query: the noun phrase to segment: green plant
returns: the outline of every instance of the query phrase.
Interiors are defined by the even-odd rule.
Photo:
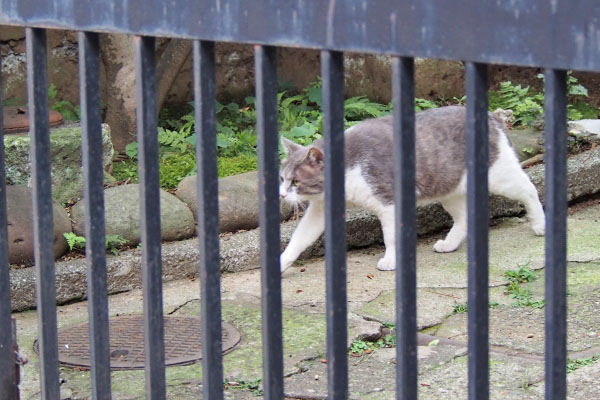
[[[492,111],[499,107],[505,109],[511,109],[515,118],[513,126],[527,126],[532,125],[543,117],[544,97],[544,91],[540,92],[535,92],[529,87],[524,87],[514,84],[511,81],[501,82],[499,91],[489,91],[489,109]],[[577,80],[570,71],[567,74],[567,93],[569,102],[567,106],[567,119],[574,120],[589,118],[594,119],[598,117],[598,108],[584,101],[583,98],[588,97],[588,91],[583,85],[579,84]],[[543,80],[545,75],[539,73],[537,77]]]
[[[505,272],[505,276],[512,282],[514,281],[519,283],[523,282],[530,282],[537,279],[538,275],[535,271],[524,266],[520,266],[519,270],[509,270]]]
[[[524,87],[514,84],[510,81],[500,82],[500,91],[489,91],[489,109],[492,110],[499,108],[512,110],[515,119],[513,125],[518,126],[527,126],[532,124],[542,117],[543,113],[543,105],[544,99],[543,94],[530,92],[530,87]]]
[[[63,233],[63,235],[67,241],[69,248],[72,252],[73,250],[84,251],[86,244],[86,238],[82,236],[79,236],[72,232],[67,233]],[[105,246],[106,250],[112,252],[115,256],[118,255],[118,249],[122,246],[127,243],[127,240],[120,235],[106,235],[105,239],[106,241]]]
[[[415,111],[420,111],[438,107],[438,103],[437,105],[436,102],[430,100],[419,98],[415,98]]]
[[[159,159],[159,183],[162,188],[176,188],[180,181],[186,177],[195,174],[196,170],[196,164],[195,155],[190,152],[183,153],[167,153]]]
[[[85,237],[79,236],[72,232],[67,232],[69,233],[63,233],[63,235],[67,241],[68,246],[70,251],[77,250],[83,250],[85,247],[86,241]]]
[[[352,343],[350,347],[349,352],[351,355],[358,356],[365,354],[369,354],[377,349],[382,348],[390,348],[396,346],[396,337],[392,335],[386,335],[386,336],[375,341],[355,340]]]
[[[111,252],[113,255],[118,256],[119,252],[118,253],[119,248],[126,244],[127,240],[123,237],[120,235],[106,235],[106,250]]]
[[[458,313],[465,313],[468,311],[468,307],[467,304],[455,304],[453,307],[453,313],[457,314]]]
[[[119,181],[126,181],[128,180],[132,183],[138,183],[138,173],[137,162],[131,159],[126,159],[128,160],[123,160],[113,163],[113,167],[112,176]]]
[[[78,105],[74,105],[70,101],[64,100],[56,100],[57,94],[58,96],[58,91],[53,83],[51,83],[48,88],[48,100],[53,103],[50,108],[58,112],[62,115],[64,120],[78,121],[81,119],[80,106]]]
[[[596,353],[594,356],[590,357],[586,357],[572,360],[570,358],[567,362],[566,369],[567,373],[573,372],[583,366],[587,366],[599,360],[600,360],[600,353]]]
[[[226,388],[238,390],[246,390],[251,391],[253,395],[258,396],[262,396],[263,392],[260,388],[260,384],[263,378],[256,378],[258,379],[251,380],[237,379],[233,380],[225,379],[224,381],[224,385]]]
[[[505,276],[509,282],[506,291],[510,298],[515,300],[514,306],[526,307],[543,308],[546,304],[544,299],[533,301],[533,295],[531,292],[531,286],[522,287],[521,283],[531,282],[539,277],[536,272],[524,266],[520,266],[519,270],[510,270],[505,272]]]
[[[459,97],[453,97],[452,99],[455,104],[463,106],[466,104],[466,95]]]

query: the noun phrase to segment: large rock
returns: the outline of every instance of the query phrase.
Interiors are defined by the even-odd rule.
[[[53,198],[60,203],[66,203],[72,199],[81,198],[83,190],[83,178],[81,144],[81,127],[76,123],[69,126],[52,129],[50,136],[50,155]],[[31,186],[31,167],[29,158],[30,144],[30,137],[26,135],[4,135],[6,166],[6,175],[7,183],[11,185],[22,185]],[[111,165],[114,152],[110,136],[110,127],[103,123],[102,129],[103,164],[105,168]]]
[[[586,119],[582,120],[570,121],[568,123],[568,129],[570,134],[583,139],[594,142],[600,142],[600,119]]]
[[[523,161],[533,156],[544,152],[544,141],[543,132],[536,129],[520,129],[518,130],[507,130],[507,134],[512,145],[520,161]]]
[[[140,210],[139,185],[132,184],[113,187],[105,190],[105,223],[107,235],[119,235],[126,239],[130,245],[134,245],[140,243]],[[185,239],[191,237],[195,231],[195,223],[192,213],[184,203],[164,190],[160,190],[161,228],[161,236],[164,241],[171,241]],[[78,235],[85,236],[85,215],[84,202],[80,201],[74,205],[70,212],[74,225],[73,231]]]
[[[600,191],[600,147],[596,147],[588,151],[569,157],[567,161],[567,174],[568,178],[567,185],[567,200],[570,201],[584,196],[593,194]],[[530,178],[537,188],[540,199],[544,204],[545,177],[545,169],[543,164],[538,164],[526,170]]]
[[[28,265],[34,263],[34,251],[32,195],[31,189],[24,186],[6,186],[7,206],[8,234],[8,242],[9,262],[12,264],[23,264]],[[55,201],[53,201],[53,226],[54,254],[55,258],[62,256],[66,251],[68,246],[63,234],[71,231],[71,224],[68,216],[65,210]]]
[[[220,179],[218,184],[219,188],[219,223],[221,232],[252,229],[258,227],[258,171],[253,171]],[[181,181],[175,194],[189,206],[193,213],[195,218],[197,218],[197,193],[196,189],[197,181],[197,176],[190,176]],[[281,221],[289,218],[293,211],[291,206],[287,203],[281,202]]]

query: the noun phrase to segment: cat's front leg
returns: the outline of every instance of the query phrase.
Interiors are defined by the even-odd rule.
[[[281,272],[283,272],[293,264],[293,263],[306,248],[316,241],[323,232],[325,223],[324,216],[324,205],[322,200],[312,200],[310,204],[291,237],[290,241],[285,250],[280,257]]]
[[[380,270],[388,271],[396,269],[395,236],[395,228],[394,205],[390,205],[378,213],[382,228],[385,246],[385,252],[384,257],[379,260],[377,267]]]

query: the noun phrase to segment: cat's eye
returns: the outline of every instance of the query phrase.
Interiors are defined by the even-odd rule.
[[[299,181],[295,179],[293,180],[292,180],[291,184],[296,187],[299,186]]]
[[[280,184],[284,182],[284,180],[283,176],[279,176]]]

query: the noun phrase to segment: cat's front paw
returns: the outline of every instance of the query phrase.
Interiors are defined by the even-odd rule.
[[[377,268],[380,270],[386,271],[395,270],[395,260],[392,258],[387,258],[383,257],[385,258],[381,258],[378,262]]]
[[[457,245],[456,243],[450,242],[446,240],[439,240],[434,244],[433,249],[434,251],[440,253],[446,253],[455,251],[460,243]]]

